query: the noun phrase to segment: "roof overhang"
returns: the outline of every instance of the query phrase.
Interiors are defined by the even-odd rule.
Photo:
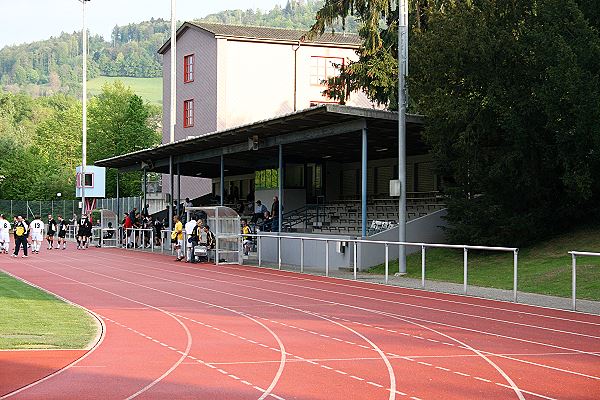
[[[180,165],[182,175],[213,177],[220,176],[218,167],[221,154],[227,157],[228,175],[250,173],[259,168],[268,166],[277,160],[278,145],[285,145],[286,162],[315,162],[321,160],[329,160],[343,162],[359,161],[355,156],[360,153],[360,135],[356,134],[364,128],[368,129],[370,159],[397,157],[397,140],[398,114],[394,112],[328,104],[261,121],[224,130],[205,134],[95,162],[95,165],[127,171],[145,169],[167,174],[171,157],[175,163]],[[424,154],[427,148],[421,139],[424,117],[416,115],[407,115],[407,153],[412,154]],[[251,150],[254,138],[258,139],[258,151]]]
[[[176,36],[177,41],[188,29],[197,29],[213,35],[216,38],[224,38],[230,40],[253,42],[270,43],[292,45],[300,43],[304,46],[335,47],[339,48],[358,49],[361,45],[352,43],[341,43],[323,40],[315,41],[307,41],[271,38],[264,38],[242,35],[229,35],[221,33],[216,33],[199,25],[192,22],[185,22],[177,29]],[[163,54],[170,49],[171,41],[170,38],[158,49],[157,53]]]

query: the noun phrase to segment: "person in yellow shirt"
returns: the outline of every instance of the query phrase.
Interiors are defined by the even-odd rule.
[[[244,256],[248,256],[253,244],[252,241],[252,237],[250,236],[242,236],[243,246],[243,252]],[[251,228],[248,224],[247,219],[243,219],[241,220],[242,226],[242,234],[247,235],[252,234]]]
[[[183,243],[184,239],[183,230],[183,225],[178,216],[177,215],[173,217],[174,225],[174,229],[173,233],[174,237],[175,250],[177,251],[177,257],[175,261],[180,261],[184,258],[183,253]]]

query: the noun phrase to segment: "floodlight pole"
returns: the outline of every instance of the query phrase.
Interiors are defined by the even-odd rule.
[[[407,0],[399,0],[399,7],[398,32],[398,111],[399,115],[398,122],[398,177],[400,185],[399,208],[399,242],[406,242],[406,222],[407,218],[406,199],[406,115],[407,99],[405,78],[408,71],[408,11]],[[406,274],[406,247],[400,244],[399,249],[399,273]]]
[[[170,48],[171,52],[170,79],[170,143],[174,143],[175,139],[176,109],[176,74],[177,70],[176,61],[176,0],[171,0],[171,44]]]
[[[82,214],[86,213],[85,188],[85,168],[87,161],[87,33],[85,21],[85,3],[91,0],[80,0],[82,4],[82,166],[80,174],[81,193],[82,203]]]

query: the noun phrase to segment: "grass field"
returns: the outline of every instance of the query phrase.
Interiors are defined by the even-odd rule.
[[[150,103],[160,105],[162,104],[162,78],[141,78],[119,77],[111,77],[101,76],[88,81],[88,92],[92,95],[96,95],[100,93],[103,85],[118,80],[122,82],[125,86],[129,86],[135,93]]]
[[[520,291],[567,297],[571,296],[571,258],[568,252],[572,250],[589,251],[600,251],[600,228],[583,228],[565,234],[531,247],[520,249],[518,266],[519,270],[518,286]],[[469,251],[468,283],[472,285],[505,289],[511,289],[513,276],[513,254],[489,253]],[[439,281],[463,283],[463,250],[432,249],[426,251],[426,279]],[[578,257],[577,264],[577,297],[583,299],[600,300],[600,258]],[[421,278],[421,252],[408,256],[407,267],[407,277]],[[384,266],[380,265],[373,268],[368,272],[380,274],[384,274]],[[398,271],[398,262],[390,260],[390,270],[392,274]]]
[[[94,319],[84,310],[66,303],[49,294],[24,283],[0,272],[0,349],[83,349],[96,337],[97,327]]]

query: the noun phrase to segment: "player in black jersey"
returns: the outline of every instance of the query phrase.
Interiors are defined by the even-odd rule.
[[[66,240],[65,240],[68,227],[68,225],[67,221],[63,219],[62,215],[58,215],[57,231],[58,239],[58,244],[56,248],[57,249],[59,249],[62,242],[62,249],[65,250],[66,248]]]
[[[46,226],[47,231],[47,235],[46,237],[48,244],[48,250],[52,250],[54,243],[54,235],[56,234],[57,224],[52,215],[48,213],[48,222]]]

